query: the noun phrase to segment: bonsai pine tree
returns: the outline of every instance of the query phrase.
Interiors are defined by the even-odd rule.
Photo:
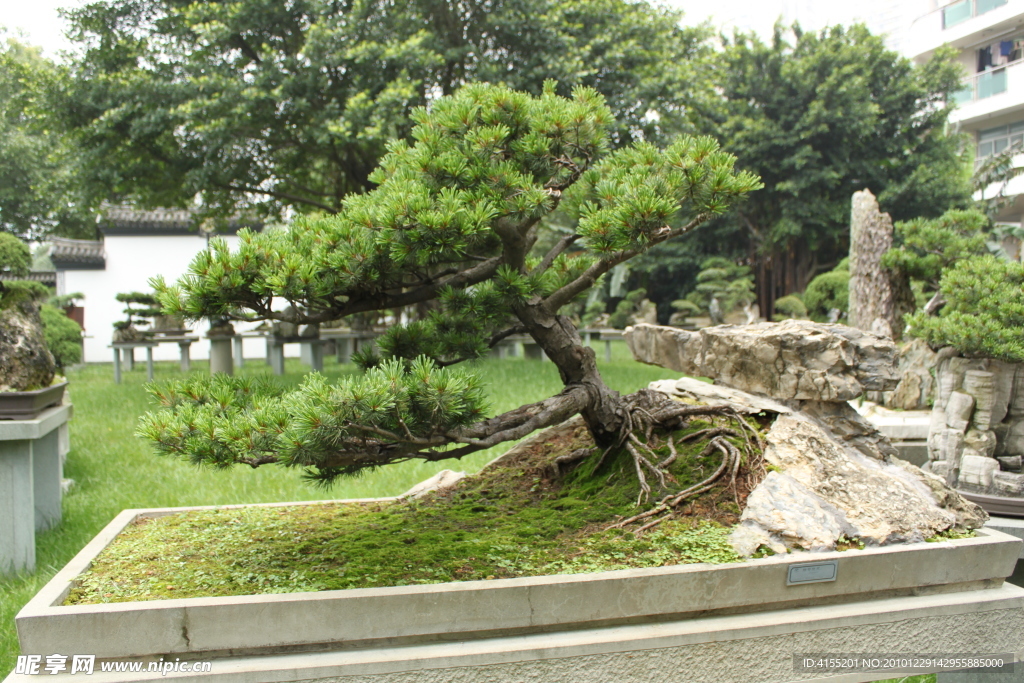
[[[931,297],[924,307],[926,315],[933,315],[945,302],[941,289],[941,279],[944,273],[961,260],[988,254],[987,246],[989,219],[980,211],[952,209],[935,219],[920,218],[895,224],[895,235],[899,245],[891,249],[883,255],[882,264],[891,270],[904,273],[912,280],[919,283],[924,293]]]
[[[297,218],[288,231],[242,232],[235,253],[220,241],[198,256],[177,285],[153,280],[166,313],[185,317],[222,316],[236,320],[276,320],[299,324],[319,323],[357,314],[434,302],[425,319],[391,327],[378,341],[380,356],[362,355],[365,375],[331,385],[319,374],[310,374],[298,389],[286,392],[246,378],[201,378],[153,390],[165,408],[145,416],[140,431],[163,452],[218,466],[280,464],[303,467],[318,480],[415,458],[434,460],[462,457],[581,414],[599,447],[626,443],[632,427],[669,425],[684,413],[708,408],[620,396],[604,384],[592,352],[562,309],[578,300],[609,270],[664,241],[685,234],[760,185],[755,175],[733,171],[734,160],[709,137],[683,137],[663,149],[642,142],[609,154],[610,112],[597,92],[579,87],[570,100],[556,96],[551,83],[539,98],[488,84],[475,84],[415,112],[412,142],[393,141],[374,176],[375,190],[347,198],[339,215]],[[508,335],[526,332],[558,367],[564,391],[542,401],[488,418],[479,379],[455,365],[481,356]],[[544,253],[531,254],[542,221],[562,204],[578,216],[577,228]],[[661,474],[634,446],[638,471]]]
[[[1024,265],[991,255],[961,258],[951,267],[942,272],[939,291],[944,304],[935,316],[923,308],[907,317],[908,334],[923,339],[934,348],[951,346],[967,357],[991,357],[1015,363],[1024,362],[1024,341],[1021,337],[1021,330],[1024,325]]]
[[[116,294],[115,299],[120,302],[126,304],[124,311],[126,319],[122,321],[116,321],[113,325],[115,329],[115,341],[131,341],[152,336],[152,330],[139,330],[138,327],[148,327],[154,318],[160,315],[161,311],[157,297],[154,293],[132,292]]]

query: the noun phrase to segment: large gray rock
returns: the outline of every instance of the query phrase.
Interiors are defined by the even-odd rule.
[[[873,460],[885,461],[891,456],[898,456],[900,451],[879,430],[848,403],[834,403],[807,401],[800,404],[800,412],[813,418],[823,425],[838,442],[853,448]]]
[[[650,383],[649,388],[672,396],[687,398],[712,406],[727,406],[740,413],[747,414],[755,414],[768,411],[778,414],[785,414],[793,412],[789,407],[777,401],[730,388],[687,377],[676,380],[661,380]]]
[[[882,460],[871,458],[840,442],[819,422],[805,414],[797,413],[778,417],[766,436],[765,459],[774,471],[751,493],[741,517],[742,531],[736,531],[733,541],[739,552],[749,554],[761,544],[780,552],[783,548],[814,550],[833,549],[840,534],[873,545],[923,540],[955,525],[979,526],[985,521],[985,514],[946,486],[938,479],[892,456]],[[942,491],[943,505],[939,504],[935,491]]]
[[[742,555],[750,555],[763,545],[781,553],[790,549],[831,550],[841,536],[856,537],[871,545],[923,539],[955,525],[977,528],[988,518],[980,509],[946,486],[941,479],[895,457],[896,449],[875,428],[846,403],[804,402],[786,404],[767,398],[689,378],[653,382],[649,388],[689,401],[728,406],[741,413],[777,415],[764,437],[767,446],[764,455],[771,472],[749,495],[741,519],[730,540]]]
[[[978,455],[965,453],[961,459],[960,466],[959,483],[985,488],[992,486],[994,474],[999,471],[999,464],[995,459]]]
[[[46,344],[37,305],[30,302],[22,302],[0,312],[0,392],[21,391],[49,386],[54,378],[56,370],[55,361]]]
[[[966,433],[975,404],[975,398],[968,394],[959,392],[953,392],[948,399],[946,406],[946,424],[950,429],[954,429]]]
[[[915,339],[900,345],[899,351],[898,372],[900,379],[896,389],[890,394],[885,394],[884,403],[886,407],[902,410],[923,410],[928,408],[935,389],[935,381],[932,373],[938,362],[937,355],[923,340]]]
[[[693,332],[661,326],[637,325],[626,329],[625,338],[635,358],[639,361],[679,371],[689,375],[709,377],[719,384],[785,401],[804,400],[832,402],[849,401],[868,391],[884,391],[894,389],[899,379],[896,370],[896,348],[891,340],[845,326],[824,324],[801,320],[788,320],[780,323],[762,323],[740,326],[724,325]]]

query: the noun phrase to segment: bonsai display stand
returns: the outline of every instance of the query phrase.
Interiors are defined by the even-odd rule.
[[[180,359],[180,368],[182,372],[189,372],[191,368],[190,359],[190,346],[200,338],[194,336],[159,336],[145,340],[122,342],[112,342],[109,348],[113,349],[114,371],[115,383],[120,384],[122,379],[122,355],[125,362],[125,368],[128,372],[134,369],[134,352],[136,348],[146,348],[146,355],[147,378],[150,382],[154,380],[153,348],[163,343],[175,343],[179,345]]]
[[[337,328],[321,328],[320,332],[321,338],[327,341],[334,340],[336,344],[337,360],[339,364],[349,363],[354,352],[360,351],[364,344],[372,345],[380,333],[372,330],[353,330]]]
[[[1020,554],[1021,540],[984,528],[974,538],[881,547],[843,552],[796,553],[726,565],[687,565],[593,573],[367,589],[62,606],[77,577],[124,528],[140,519],[163,516],[182,509],[125,510],[20,611],[17,622],[22,654],[90,653],[99,661],[140,660],[142,672],[104,674],[97,663],[92,682],[179,680],[230,683],[349,680],[363,682],[445,681],[647,683],[654,680],[783,682],[822,681],[862,682],[902,675],[902,671],[835,673],[801,666],[799,656],[817,654],[1008,653],[1019,662],[1024,655],[1024,589],[1003,582]],[[164,673],[150,666],[162,662],[211,662],[207,673]],[[13,673],[5,683],[29,683],[32,675]],[[54,679],[71,680],[65,671]]]
[[[63,458],[69,450],[68,421],[72,414],[72,406],[68,404],[49,408],[35,418],[27,420],[0,421],[0,574],[11,574],[23,571],[32,572],[35,567],[35,533],[52,527],[61,520],[61,511]]]
[[[211,375],[219,373],[232,375],[234,371],[235,365],[233,361],[233,346],[236,335],[232,334],[228,335],[208,335],[207,338],[210,342],[210,364],[209,369]]]
[[[327,341],[319,338],[293,337],[284,338],[269,336],[267,340],[267,347],[268,359],[274,374],[279,376],[284,374],[284,345],[290,343],[300,343],[303,347],[301,353],[304,362],[310,366],[312,370],[322,372],[324,356],[323,348]]]

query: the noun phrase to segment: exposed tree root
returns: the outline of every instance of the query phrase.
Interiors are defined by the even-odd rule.
[[[750,426],[740,414],[726,406],[692,406],[681,404],[661,395],[657,397],[638,395],[635,405],[631,405],[624,430],[616,446],[623,447],[632,455],[639,484],[638,507],[649,500],[653,493],[648,475],[653,475],[661,492],[666,492],[653,508],[613,524],[607,529],[622,528],[640,522],[644,523],[633,531],[637,536],[678,515],[682,504],[713,488],[724,480],[732,488],[734,501],[739,504],[737,480],[744,459],[750,464],[747,474],[747,490],[753,487],[751,477],[764,476],[764,467],[759,455],[764,445],[756,429]],[[686,426],[692,417],[724,417],[739,425],[738,429],[716,426],[693,432],[679,438],[680,443],[705,438],[709,441],[699,457],[704,457],[718,451],[723,458],[716,471],[700,482],[681,490],[671,491],[668,483],[676,481],[667,468],[680,458],[674,437],[668,435],[665,440],[670,455],[660,462],[653,450],[661,445],[657,432],[676,430]],[[726,436],[743,438],[743,449],[737,448]],[[610,447],[600,457],[598,467],[608,454]],[[637,432],[644,433],[645,439],[638,438]]]

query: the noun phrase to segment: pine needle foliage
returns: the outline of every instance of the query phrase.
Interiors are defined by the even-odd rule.
[[[1024,264],[1005,260],[992,255],[964,258],[944,272],[941,279],[940,291],[946,301],[938,316],[929,316],[923,309],[907,317],[910,333],[925,340],[933,347],[951,346],[967,357],[990,357],[1012,362],[1024,362],[1024,340],[1021,336],[1021,330],[1024,326]]]
[[[938,290],[943,271],[962,259],[988,253],[986,243],[989,220],[983,213],[973,210],[950,210],[938,218],[930,219],[920,218],[895,224],[895,235],[898,245],[883,255],[882,263],[886,268],[904,272],[913,279],[923,281],[928,292]]]
[[[233,253],[222,240],[198,256],[180,282],[153,281],[165,313],[191,319],[279,320],[299,324],[327,322],[360,313],[430,303],[431,311],[424,319],[391,328],[378,342],[380,354],[359,357],[368,372],[360,381],[333,387],[313,375],[297,392],[276,395],[219,379],[157,393],[166,408],[145,418],[141,432],[164,452],[219,466],[276,462],[310,468],[311,476],[324,479],[410,458],[454,458],[514,439],[582,412],[593,434],[615,418],[617,397],[601,381],[592,350],[583,346],[575,327],[559,310],[575,302],[611,268],[724,212],[732,202],[760,185],[755,175],[733,171],[734,160],[710,137],[682,137],[663,150],[644,141],[608,154],[612,115],[597,91],[576,87],[571,98],[559,97],[551,81],[538,97],[494,85],[474,83],[415,112],[411,141],[395,140],[371,178],[378,186],[367,194],[347,196],[338,215],[299,217],[287,231],[240,232],[240,246]],[[530,333],[559,368],[566,390],[550,399],[486,420],[478,381],[447,366],[479,357],[509,334]],[[531,255],[540,222],[564,201],[577,220],[575,231],[542,255]]]

